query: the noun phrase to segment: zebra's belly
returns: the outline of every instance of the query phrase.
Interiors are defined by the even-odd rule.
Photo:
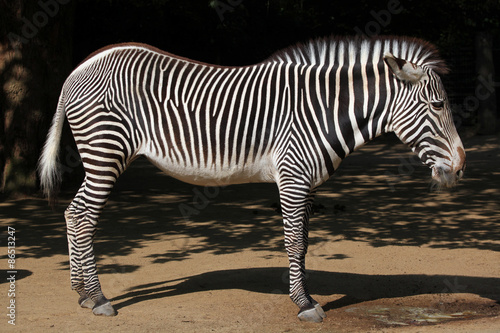
[[[197,165],[186,165],[175,163],[171,161],[157,157],[147,156],[150,161],[166,174],[184,182],[196,185],[205,186],[220,186],[236,184],[263,182],[276,182],[277,172],[271,159],[267,158],[240,166],[241,165],[219,166],[213,165],[209,166]]]

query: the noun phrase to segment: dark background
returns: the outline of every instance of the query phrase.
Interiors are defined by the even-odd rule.
[[[109,44],[133,41],[147,43],[177,55],[215,64],[230,65],[245,65],[260,62],[281,48],[312,38],[330,35],[405,35],[423,38],[437,45],[452,70],[451,74],[443,78],[448,92],[459,132],[466,131],[476,134],[498,134],[497,87],[500,52],[500,0],[470,0],[419,1],[405,0],[360,1],[278,0],[261,1],[243,0],[155,1],[73,0],[42,0],[38,1],[0,0],[0,199],[10,196],[37,193],[36,163],[55,109],[58,96],[65,78],[78,63],[95,50]],[[68,168],[76,170],[79,163],[67,125],[63,137],[61,162]],[[66,184],[71,184],[74,177],[78,184],[81,180],[77,172],[65,172]]]

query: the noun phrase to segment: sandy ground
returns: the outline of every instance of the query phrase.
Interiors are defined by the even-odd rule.
[[[456,189],[439,193],[427,191],[431,172],[425,167],[418,165],[406,147],[387,137],[368,145],[345,160],[337,174],[320,188],[310,229],[310,248],[307,259],[308,281],[311,293],[322,305],[328,316],[322,324],[301,323],[296,317],[297,309],[288,296],[287,260],[283,247],[281,219],[277,211],[278,194],[274,184],[253,184],[214,188],[194,187],[162,175],[145,161],[138,160],[120,179],[101,220],[95,246],[103,289],[120,314],[112,318],[97,317],[77,305],[77,294],[70,289],[65,226],[62,213],[74,193],[62,192],[60,204],[53,212],[42,198],[27,198],[0,202],[1,244],[1,270],[7,272],[7,227],[15,227],[16,270],[14,286],[2,277],[0,331],[40,332],[89,332],[93,331],[176,332],[500,332],[500,152],[500,136],[487,136],[464,139],[468,158],[465,178]],[[8,323],[9,289],[15,288],[15,326]]]

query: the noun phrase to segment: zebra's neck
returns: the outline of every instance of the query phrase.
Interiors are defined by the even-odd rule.
[[[289,67],[289,76],[294,79],[291,87],[292,107],[298,120],[315,127],[318,131],[317,135],[321,136],[324,143],[331,147],[330,157],[333,161],[333,167],[336,169],[341,160],[361,146],[378,136],[391,130],[388,125],[391,117],[391,108],[398,89],[397,83],[381,63],[360,65],[354,62],[341,62],[333,66],[321,65],[311,65],[297,64]]]

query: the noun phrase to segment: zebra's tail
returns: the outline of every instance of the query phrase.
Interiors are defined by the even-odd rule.
[[[61,181],[61,169],[58,157],[59,155],[59,148],[62,130],[64,123],[65,100],[64,89],[59,98],[57,109],[52,121],[41,155],[38,162],[38,172],[40,179],[41,188],[44,194],[48,199],[50,204],[54,206]]]

